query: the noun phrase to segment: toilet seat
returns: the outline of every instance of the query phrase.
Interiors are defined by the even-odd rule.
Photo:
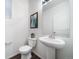
[[[32,47],[31,47],[27,45],[20,47],[19,50],[21,54],[29,54],[27,53],[31,52]]]

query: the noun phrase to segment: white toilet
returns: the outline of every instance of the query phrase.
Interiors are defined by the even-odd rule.
[[[23,46],[19,48],[19,50],[21,54],[21,59],[31,59],[31,51],[36,45],[36,40],[38,39],[34,38],[28,38],[28,45]]]

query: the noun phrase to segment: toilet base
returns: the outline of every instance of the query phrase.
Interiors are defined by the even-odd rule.
[[[21,59],[31,59],[31,53],[27,54],[21,54]]]

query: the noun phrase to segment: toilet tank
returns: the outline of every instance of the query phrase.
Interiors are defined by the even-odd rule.
[[[32,48],[36,46],[36,44],[37,38],[28,38],[28,45],[32,47]]]

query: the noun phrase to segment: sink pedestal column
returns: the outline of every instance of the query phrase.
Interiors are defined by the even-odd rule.
[[[53,48],[47,47],[46,56],[47,59],[55,59],[55,48]]]

